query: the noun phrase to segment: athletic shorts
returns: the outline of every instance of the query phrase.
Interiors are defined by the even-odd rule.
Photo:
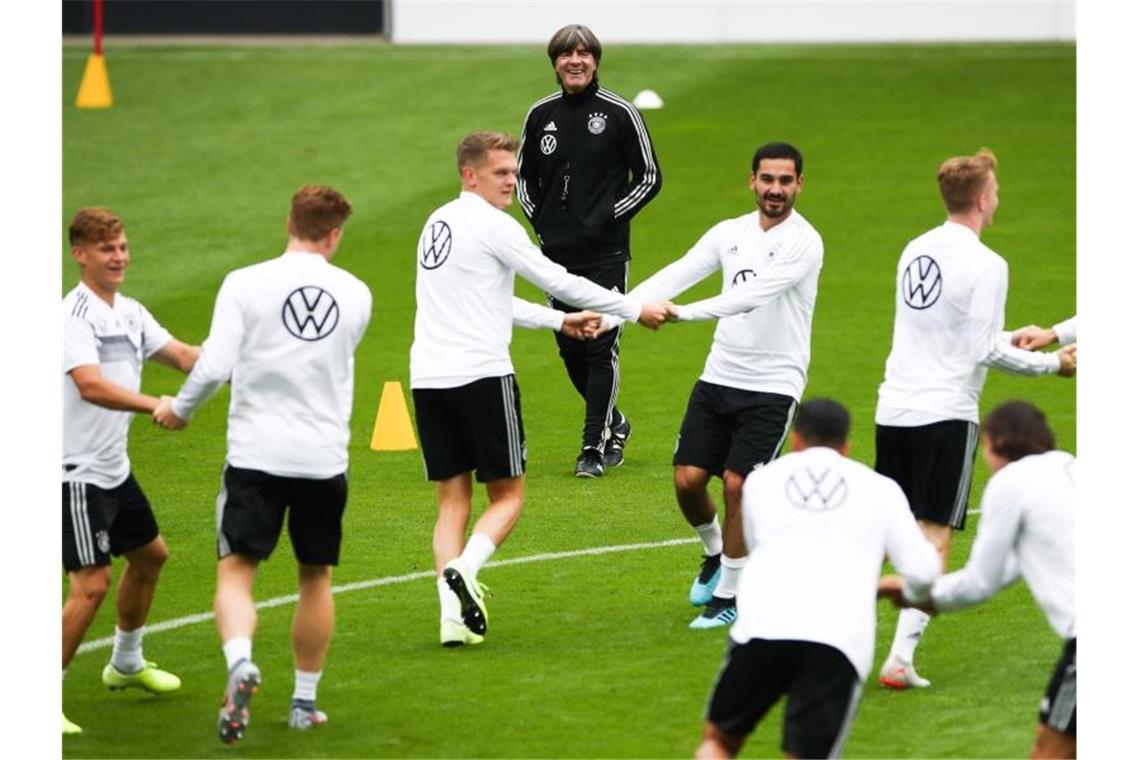
[[[63,566],[69,573],[85,567],[106,566],[110,564],[112,555],[119,556],[144,546],[159,536],[159,529],[149,501],[130,473],[124,482],[111,489],[103,489],[92,484],[63,481],[62,486],[62,532]]]
[[[976,423],[960,420],[949,420],[915,427],[876,426],[876,472],[891,478],[901,487],[916,518],[961,530],[965,527],[967,505],[972,481],[973,467],[978,438],[978,427]]]
[[[781,697],[787,695],[782,746],[783,752],[804,758],[838,757],[851,728],[861,695],[862,685],[852,664],[839,650],[825,644],[804,641],[754,639],[739,645],[730,639],[727,653],[708,705],[705,717],[725,734],[740,737],[748,735]]]
[[[798,405],[794,399],[784,395],[738,389],[698,380],[691,393],[687,409],[683,419],[672,464],[695,466],[720,476],[726,468],[746,477],[753,469],[776,459],[790,428]]]
[[[255,470],[227,466],[224,471],[222,489],[217,499],[218,558],[236,554],[256,560],[266,560],[276,547],[287,512],[289,533],[296,560],[305,565],[338,565],[342,533],[342,519],[347,500],[347,476],[343,473],[327,479],[282,477]]]
[[[1076,637],[1066,642],[1042,701],[1039,711],[1039,722],[1061,733],[1076,737],[1077,733],[1076,701],[1077,683],[1076,648]]]
[[[459,387],[443,389],[413,389],[413,399],[419,436],[428,480],[443,481],[456,475],[474,470],[479,483],[521,476],[525,473],[526,447],[518,385],[513,375],[481,379]]]

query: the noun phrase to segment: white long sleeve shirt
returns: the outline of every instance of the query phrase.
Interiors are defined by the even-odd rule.
[[[116,293],[111,307],[81,282],[65,296],[62,303],[63,329],[63,480],[91,484],[108,490],[122,483],[131,472],[127,449],[129,425],[134,412],[107,409],[84,400],[69,372],[79,366],[98,365],[102,377],[126,389],[137,392],[140,387],[143,362],[168,343],[173,338],[137,300]]]
[[[517,221],[476,194],[464,190],[459,197],[431,213],[423,229],[417,251],[415,335],[410,358],[411,388],[456,388],[482,378],[513,374],[509,349],[514,321],[524,326],[558,328],[563,320],[554,310],[535,311],[513,296],[515,273],[565,302],[637,320],[642,304],[633,297],[606,290],[588,280],[573,275],[543,256]]]
[[[364,282],[315,253],[286,251],[281,257],[233,271],[225,277],[217,297],[210,329],[195,366],[174,400],[173,411],[185,420],[229,379],[232,385],[227,430],[227,463],[235,467],[253,469],[279,476],[320,479],[342,474],[347,468],[354,379],[354,354],[371,316],[371,294]]]
[[[949,611],[977,604],[989,598],[1019,577],[1024,577],[1031,593],[1057,635],[1066,639],[1076,637],[1075,580],[1075,531],[1076,459],[1067,452],[1054,450],[1043,454],[1025,457],[1002,468],[989,480],[981,501],[981,517],[967,564],[959,571],[943,576],[936,581],[930,595],[936,610]]]
[[[945,420],[978,421],[978,401],[989,366],[1016,374],[1035,375],[1058,372],[1061,364],[1055,355],[1021,350],[1011,345],[1009,332],[1003,332],[1005,303],[1008,286],[1008,264],[982,242],[970,228],[948,221],[908,243],[897,266],[893,339],[884,379],[879,388],[876,424],[898,426],[919,426]]]
[[[802,215],[793,210],[787,219],[765,232],[760,226],[760,211],[720,222],[703,235],[686,254],[635,287],[630,294],[644,301],[670,299],[720,269],[723,278],[720,295],[678,307],[678,318],[683,321],[719,319],[712,345],[700,379],[706,382],[747,390],[782,394],[799,400],[805,387],[810,356],[811,325],[824,251],[821,237]]]
[[[741,576],[737,598],[738,617],[729,634],[739,644],[754,638],[809,641],[832,645],[847,657],[862,680],[867,677],[873,656],[877,590],[884,554],[904,578],[912,599],[923,599],[940,572],[940,559],[934,547],[923,536],[897,483],[829,448],[817,447],[786,455],[750,474],[745,481],[742,504],[745,536],[749,556]]]
[[[1054,333],[1056,334],[1058,343],[1062,346],[1068,345],[1077,341],[1077,315],[1073,317],[1057,324],[1053,326]]]

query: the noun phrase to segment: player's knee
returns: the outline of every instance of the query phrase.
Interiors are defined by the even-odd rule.
[[[694,756],[699,760],[717,760],[735,757],[739,749],[741,742],[733,741],[734,738],[729,736],[718,729],[713,723],[706,721],[702,734],[702,740]]]
[[[1059,732],[1043,724],[1038,723],[1036,730],[1035,742],[1030,754],[1030,758],[1052,759],[1059,758],[1076,758],[1076,742],[1074,738]]]
[[[738,504],[742,494],[742,492],[745,476],[730,470],[725,470],[723,475],[724,493],[727,501],[734,498]]]
[[[98,608],[109,591],[111,584],[111,572],[110,567],[101,567],[99,568],[92,568],[78,576],[77,581],[72,586],[71,596],[79,603],[93,609]]]
[[[315,591],[319,591],[331,586],[332,580],[332,566],[325,565],[298,564],[298,576],[299,584],[303,590],[310,589]]]
[[[136,572],[151,576],[157,576],[169,557],[169,549],[160,535],[142,548],[129,554],[127,558],[131,566]]]
[[[704,492],[707,484],[707,478],[695,468],[683,467],[676,467],[674,476],[675,489],[679,495],[690,497],[698,496]]]

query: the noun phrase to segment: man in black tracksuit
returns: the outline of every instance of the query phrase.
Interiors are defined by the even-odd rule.
[[[658,193],[662,181],[650,137],[636,107],[598,84],[596,74],[602,51],[596,36],[586,27],[575,24],[561,28],[550,40],[548,51],[561,90],[537,102],[526,116],[518,159],[518,196],[521,207],[537,233],[544,255],[571,271],[600,285],[625,293],[627,285],[630,219]],[[569,378],[587,403],[582,448],[574,470],[578,477],[599,477],[607,467],[620,466],[631,427],[628,418],[616,407],[620,373],[618,363],[620,330],[614,329],[591,341],[582,342],[555,334]],[[570,312],[578,309],[547,296],[551,307]]]

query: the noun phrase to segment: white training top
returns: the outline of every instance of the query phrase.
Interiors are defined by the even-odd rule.
[[[1076,459],[1067,452],[1055,450],[1043,454],[1028,456],[1006,465],[991,478],[981,499],[981,516],[968,562],[963,569],[937,579],[930,595],[937,610],[949,611],[980,603],[1022,575],[1055,632],[1065,639],[1076,637],[1075,578],[1074,548],[1075,536]]]
[[[63,353],[63,480],[88,483],[107,490],[122,483],[131,472],[127,450],[128,432],[133,412],[108,409],[83,400],[69,372],[77,367],[97,364],[101,375],[110,381],[136,393],[140,387],[143,362],[168,343],[172,337],[139,302],[121,294],[115,294],[113,308],[81,282],[65,296],[62,303],[64,332]]]
[[[705,382],[747,390],[782,394],[799,400],[805,387],[810,354],[811,325],[823,257],[822,238],[803,216],[793,210],[787,219],[765,232],[760,226],[759,210],[718,223],[703,235],[686,254],[635,287],[630,294],[644,301],[670,299],[718,270],[722,271],[722,290],[720,295],[678,307],[678,317],[682,322],[720,318],[701,378]]]
[[[1068,345],[1077,341],[1077,315],[1073,317],[1057,324],[1052,327],[1056,335],[1058,343],[1062,346]]]
[[[604,289],[550,261],[532,243],[520,223],[473,192],[463,191],[460,196],[431,213],[419,238],[417,258],[415,335],[410,357],[410,383],[413,388],[455,388],[482,378],[505,376],[514,372],[509,352],[513,321],[525,326],[557,329],[562,323],[562,314],[513,297],[515,273],[565,302],[584,308],[612,312],[635,321],[640,316],[641,302],[631,297]]]
[[[1061,364],[1055,355],[1022,350],[1012,346],[1009,332],[1003,332],[1005,303],[1008,286],[1008,265],[1000,256],[983,244],[969,227],[949,221],[911,241],[903,251],[897,267],[893,340],[883,383],[879,386],[876,424],[896,426],[919,426],[945,420],[978,421],[978,401],[989,366],[1013,373],[1035,375],[1058,372]]]
[[[755,638],[817,642],[835,647],[848,658],[861,680],[867,677],[873,656],[878,582],[885,554],[905,579],[911,599],[922,599],[939,574],[941,564],[937,551],[923,536],[897,483],[827,447],[813,447],[798,453],[790,453],[751,473],[744,482],[742,503],[745,537],[750,554],[741,576],[737,598],[738,617],[729,634],[739,644]]]
[[[227,430],[227,463],[231,466],[258,470],[282,477],[329,478],[347,471],[349,427],[353,396],[354,352],[370,319],[372,298],[368,287],[355,276],[329,263],[321,254],[287,251],[280,257],[228,273],[217,295],[210,331],[195,366],[176,397],[173,410],[185,420],[229,379],[232,385]]]

